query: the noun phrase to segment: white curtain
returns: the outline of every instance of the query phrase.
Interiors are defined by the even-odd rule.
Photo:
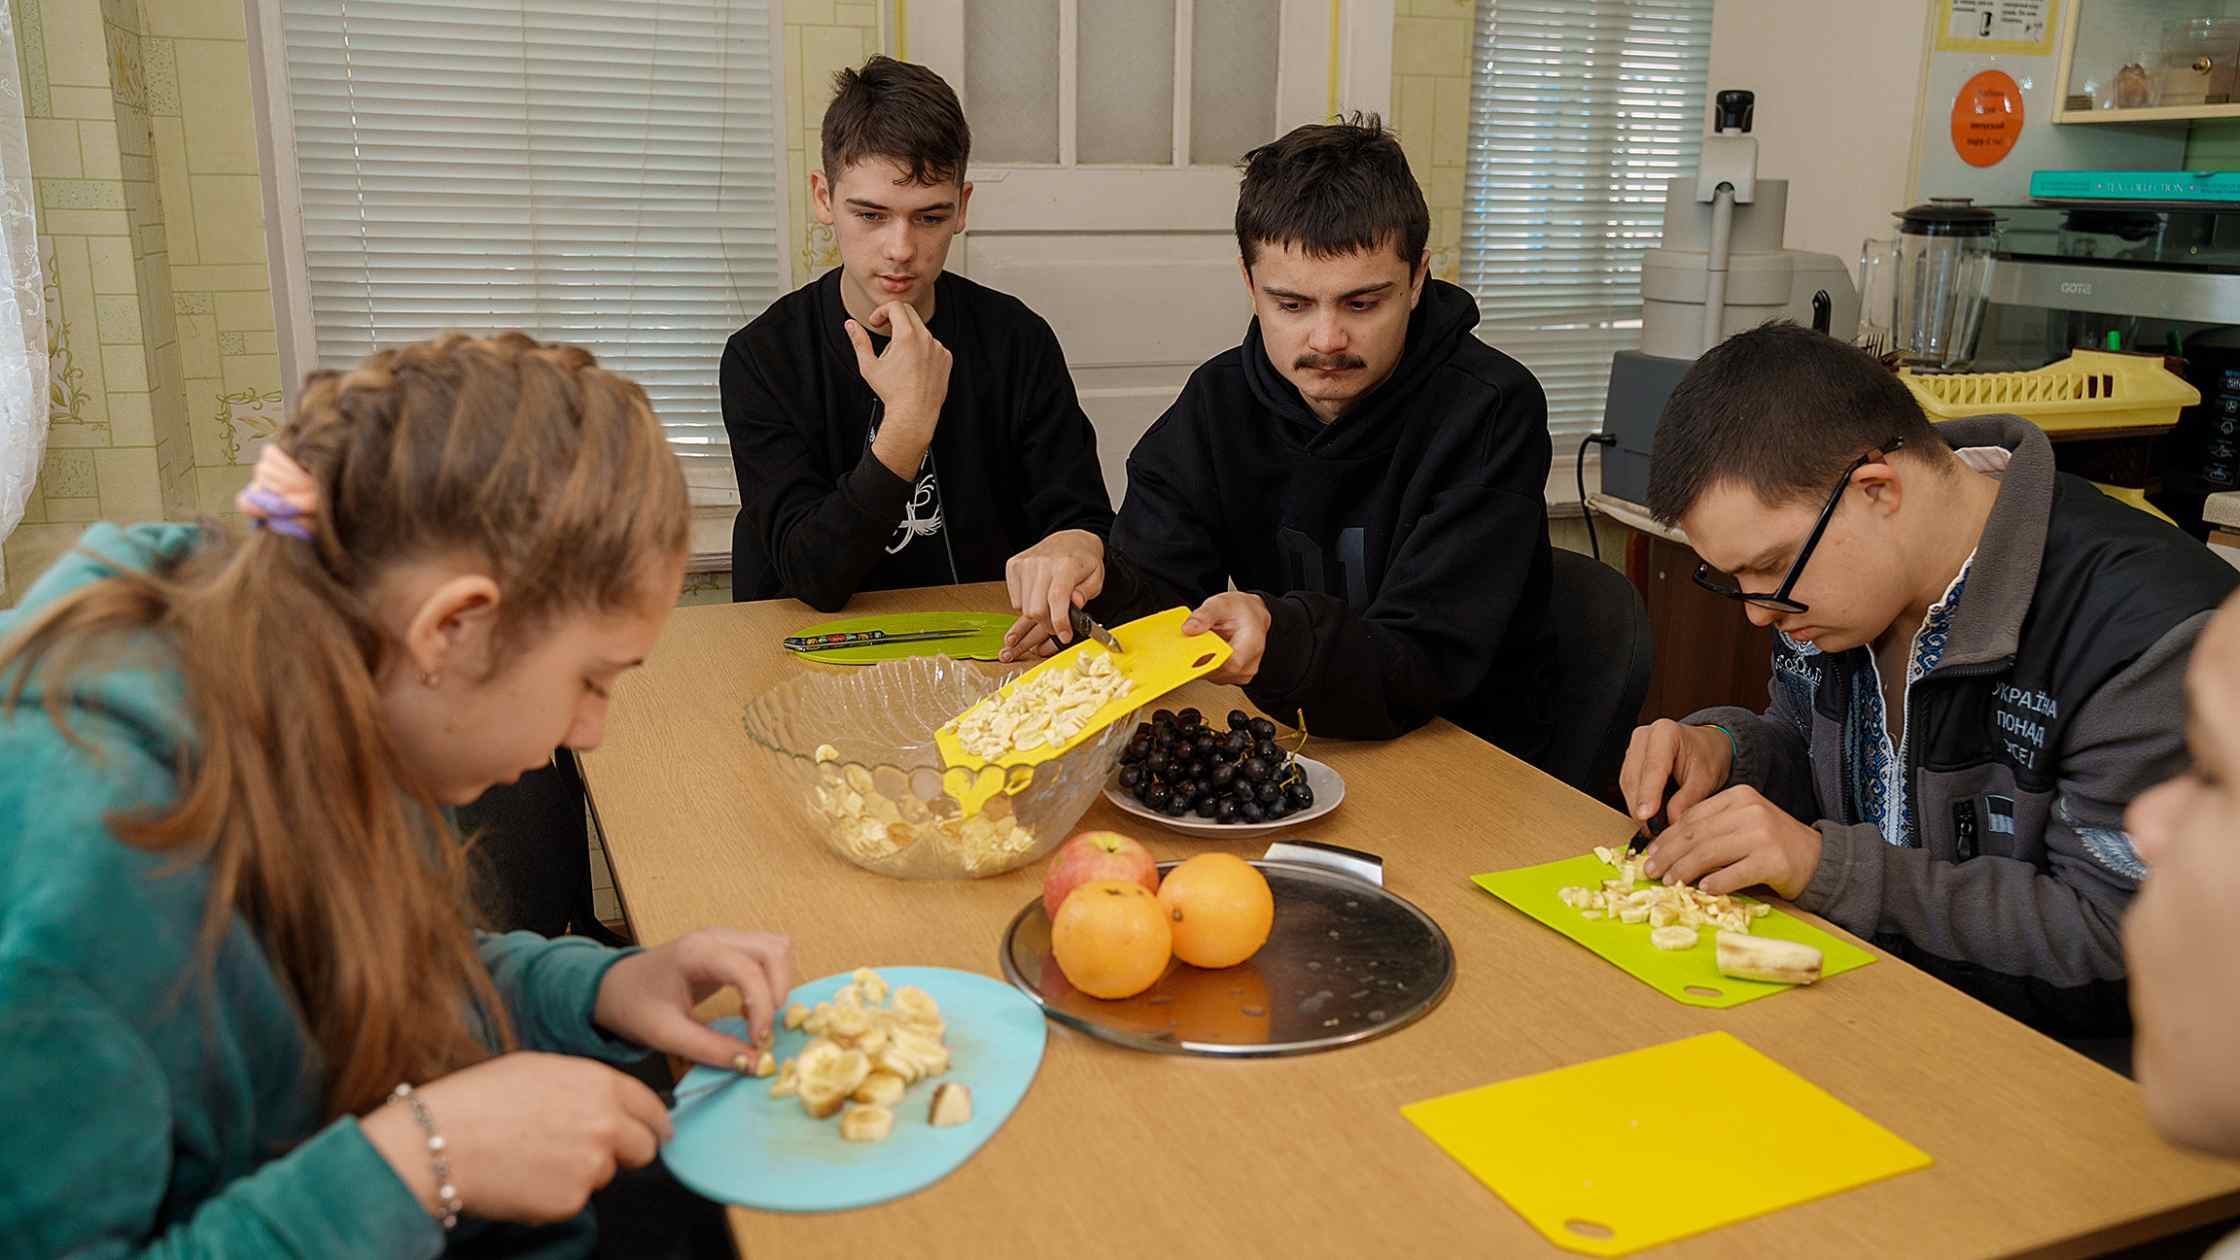
[[[48,353],[35,217],[35,202],[11,5],[0,0],[0,541],[4,541],[21,521],[42,460],[48,421]],[[0,595],[8,591],[4,558],[0,558]]]

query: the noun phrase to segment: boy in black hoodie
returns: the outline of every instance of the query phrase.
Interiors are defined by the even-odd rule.
[[[1545,724],[1537,675],[1544,671],[1550,566],[1544,498],[1551,455],[1543,393],[1528,370],[1474,337],[1478,308],[1462,288],[1428,278],[1428,210],[1397,140],[1373,117],[1303,128],[1246,155],[1236,223],[1244,276],[1257,312],[1241,346],[1205,363],[1130,455],[1128,488],[1099,574],[1085,586],[1094,613],[1109,624],[1180,603],[1196,607],[1189,630],[1220,633],[1236,651],[1215,681],[1237,684],[1268,714],[1338,738],[1393,738],[1441,715],[1529,760],[1542,750]],[[1055,617],[1032,609],[1011,631],[1012,657],[1043,650]]]
[[[721,362],[721,395],[742,501],[733,540],[733,597],[742,601],[791,595],[825,612],[842,608],[857,591],[1008,579],[1014,606],[1049,608],[1052,591],[1069,592],[1096,568],[1112,518],[1090,423],[1079,405],[1059,344],[1049,326],[1018,300],[942,271],[950,243],[963,228],[973,185],[964,180],[971,136],[955,94],[939,76],[922,67],[875,56],[860,70],[842,70],[822,126],[822,169],[810,175],[818,218],[833,227],[842,265],[774,304],[730,340]]]

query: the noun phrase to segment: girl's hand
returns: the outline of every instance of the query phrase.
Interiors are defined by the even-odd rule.
[[[594,1019],[601,1028],[619,1038],[705,1065],[732,1068],[743,1054],[751,1064],[761,1046],[769,1045],[778,1007],[794,985],[791,940],[781,935],[706,928],[618,962],[606,972],[597,995]],[[699,1022],[692,1012],[703,1000],[727,987],[738,991],[754,1044],[718,1032]]]

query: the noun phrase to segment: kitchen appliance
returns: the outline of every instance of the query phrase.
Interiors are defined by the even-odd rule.
[[[1639,503],[1646,500],[1649,452],[1665,400],[1697,356],[1732,335],[1775,319],[1790,319],[1850,340],[1860,312],[1847,264],[1836,256],[1783,249],[1788,182],[1758,177],[1756,140],[1749,134],[1754,115],[1754,94],[1730,89],[1717,94],[1712,134],[1706,138],[1697,175],[1673,179],[1667,185],[1662,243],[1643,254],[1641,349],[1618,352],[1613,359],[1603,429],[1611,441],[1604,453],[1602,477],[1604,492]]]
[[[1864,243],[1860,265],[1860,341],[1881,353],[1896,353],[1907,366],[1941,370],[1963,370],[1973,361],[1993,266],[1999,216],[1965,198],[1935,198],[1899,213],[1896,236]]]
[[[2100,481],[2149,488],[2149,501],[2198,536],[2205,536],[2200,504],[2207,494],[2240,486],[2240,203],[2193,200],[2077,200],[1991,208],[2002,220],[1975,361],[1976,371],[2024,371],[2063,361],[2078,349],[2131,351],[2170,358],[2203,399],[2182,412],[2176,425],[2157,434],[2061,439],[2056,444],[2057,466]]]

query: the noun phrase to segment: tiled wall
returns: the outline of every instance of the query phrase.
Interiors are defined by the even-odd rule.
[[[183,365],[186,418],[192,437],[198,510],[227,513],[263,438],[270,436],[280,420],[282,386],[263,220],[263,192],[241,0],[142,0],[148,11],[149,106],[170,242],[173,298]]]
[[[807,177],[820,160],[819,130],[835,71],[858,65],[882,49],[882,0],[784,0],[784,73],[787,90],[787,117],[793,125],[787,152],[788,179],[794,185],[793,230],[797,244],[793,252],[793,279],[799,285],[838,263],[830,228],[817,223]]]
[[[13,0],[45,269],[51,377],[49,450],[22,525],[6,542],[11,599],[93,520],[177,519],[225,509],[245,474],[242,439],[277,412],[279,389],[242,6],[238,0]]]
[[[1393,58],[1392,126],[1399,134],[1413,170],[1426,195],[1432,218],[1430,245],[1433,275],[1452,281],[1458,278],[1474,23],[1477,0],[1396,0]]]

